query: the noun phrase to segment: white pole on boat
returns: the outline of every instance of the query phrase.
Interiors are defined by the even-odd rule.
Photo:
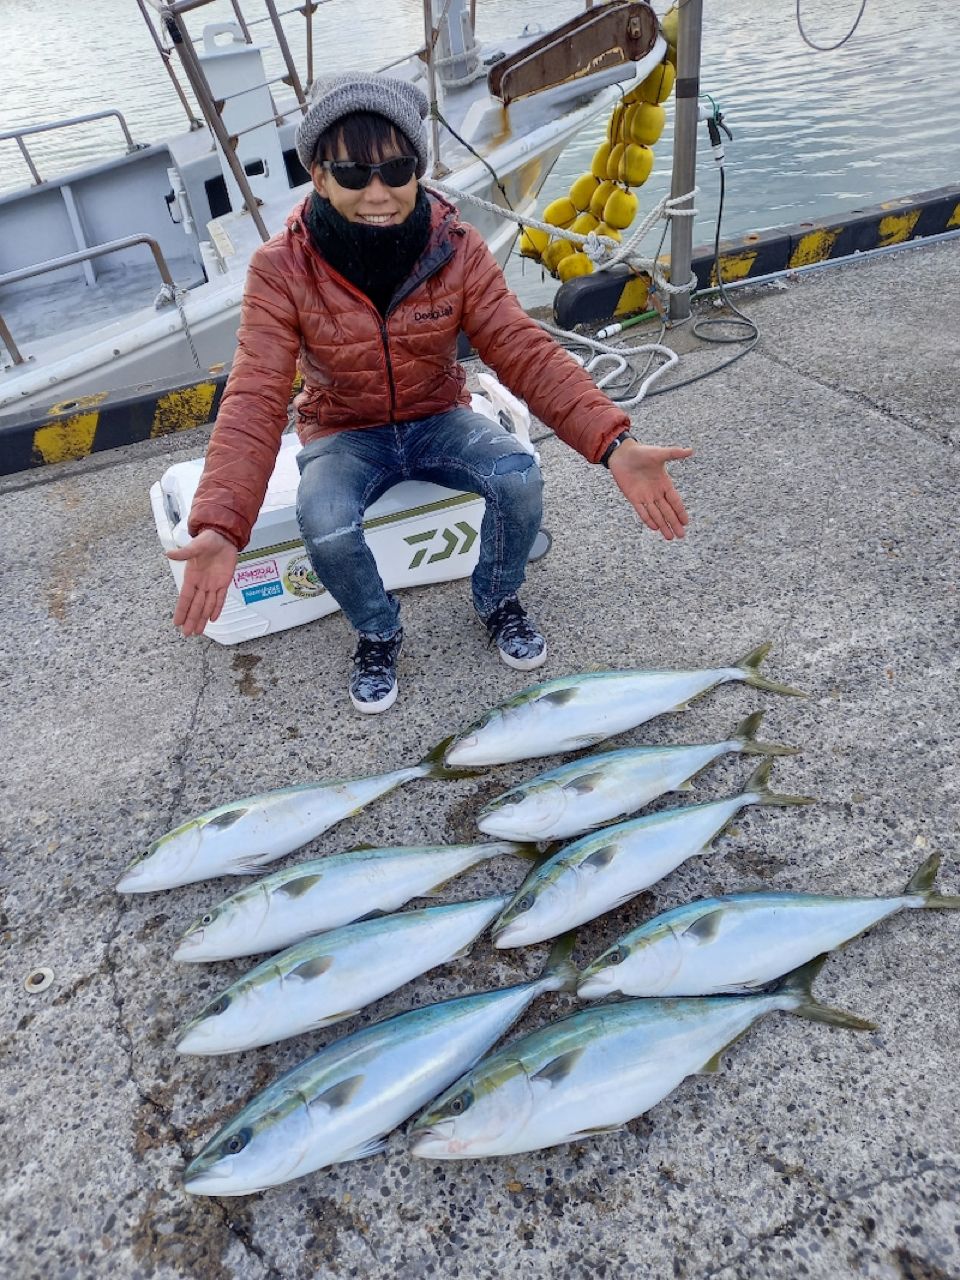
[[[677,43],[677,58],[675,130],[671,196],[676,198],[692,192],[696,184],[696,161],[702,26],[702,0],[687,0],[680,4]],[[671,219],[671,240],[670,279],[672,284],[681,285],[689,281],[692,269],[693,216],[685,216]],[[676,322],[688,318],[691,310],[690,293],[670,293],[669,319]]]
[[[425,49],[431,122],[433,165],[431,173],[432,178],[441,178],[449,172],[440,160],[440,139],[439,128],[436,72],[434,64],[436,33],[433,24],[432,0],[423,0],[425,39]]]

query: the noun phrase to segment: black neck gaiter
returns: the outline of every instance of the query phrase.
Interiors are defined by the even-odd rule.
[[[414,209],[404,222],[396,226],[375,227],[349,221],[336,211],[329,201],[315,191],[305,216],[305,222],[314,245],[334,269],[364,293],[383,316],[398,287],[408,277],[427,244],[431,224],[430,204],[423,189],[419,188]]]

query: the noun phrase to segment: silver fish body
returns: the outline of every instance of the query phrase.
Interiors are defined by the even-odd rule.
[[[794,893],[749,893],[702,900],[668,911],[628,933],[583,970],[577,989],[581,999],[598,999],[609,995],[642,996],[689,996],[748,991],[767,984],[821,954],[836,949],[895,912],[912,909],[960,907],[960,898],[942,897],[934,892],[933,883],[939,859],[935,856],[924,863],[902,894],[888,897],[847,897]]]
[[[688,780],[726,753],[771,754],[793,754],[795,749],[777,744],[759,743],[755,736],[763,712],[755,712],[741,723],[728,740],[700,745],[677,745],[631,748],[589,756],[536,776],[499,796],[482,809],[477,824],[482,833],[498,837],[537,841],[565,839],[612,822],[639,809],[662,794],[687,787]]]
[[[190,820],[162,836],[128,867],[115,886],[120,893],[150,892],[222,876],[250,874],[308,843],[337,823],[407,781],[427,775],[424,766],[418,765],[366,778],[332,781],[289,787],[224,805]]]
[[[574,675],[538,684],[491,710],[452,739],[444,752],[445,763],[457,767],[474,767],[512,762],[529,758],[581,749],[634,727],[668,711],[685,707],[689,701],[723,682],[740,681],[770,691],[796,695],[798,691],[760,677],[757,669],[771,646],[765,643],[733,666],[693,671],[615,671]]]
[[[174,960],[191,962],[234,958],[283,949],[320,932],[346,925],[376,911],[387,913],[395,911],[412,899],[428,894],[458,874],[494,857],[521,853],[524,847],[513,842],[491,842],[469,845],[361,849],[306,861],[258,880],[211,908],[183,936],[174,954]]]
[[[347,925],[302,942],[260,964],[220,993],[183,1031],[176,1050],[181,1053],[205,1055],[234,1052],[270,1043],[340,1021],[431,969],[465,953],[508,901],[510,894],[476,901],[437,906]]]
[[[184,1172],[184,1189],[191,1194],[221,1196],[244,1195],[294,1179],[326,1166],[367,1156],[383,1148],[385,1136],[484,1054],[540,993],[570,986],[569,967],[546,971],[539,979],[510,988],[457,999],[411,1011],[367,1027],[329,1045],[262,1091],[205,1146]]]
[[[775,795],[765,787],[770,765],[767,761],[755,771],[742,794],[717,801],[667,810],[602,829],[563,848],[530,872],[514,899],[493,926],[494,943],[499,949],[530,944],[562,933],[619,906],[665,876],[689,858],[703,851],[743,807],[756,804],[803,804],[811,802],[805,797]]]
[[[855,1029],[868,1029],[872,1024],[818,1004],[812,997],[806,977],[799,976],[774,992],[751,996],[634,1000],[595,1006],[576,1013],[503,1047],[449,1087],[417,1120],[411,1130],[413,1156],[428,1159],[455,1159],[519,1154],[615,1130],[655,1105],[690,1074],[717,1070],[720,1054],[761,1017],[781,1010]]]

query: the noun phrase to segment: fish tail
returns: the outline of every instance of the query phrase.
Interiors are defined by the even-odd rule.
[[[790,686],[774,682],[759,674],[759,668],[773,644],[769,641],[762,644],[738,660],[734,665],[744,671],[744,682],[753,687],[766,691],[790,696],[807,697],[805,693]]]
[[[828,957],[824,953],[784,976],[774,988],[772,994],[790,996],[798,1001],[788,1011],[807,1019],[853,1030],[876,1030],[876,1024],[852,1014],[823,1004],[813,995],[812,983]]]
[[[576,932],[572,929],[556,938],[546,959],[540,978],[552,982],[548,989],[575,992],[580,978],[579,972],[571,960],[576,941]]]
[[[816,802],[814,797],[799,795],[776,793],[769,789],[768,783],[773,761],[769,758],[762,761],[750,776],[745,785],[745,794],[750,794],[755,797],[753,803],[770,806],[790,806],[811,804]]]
[[[939,854],[934,853],[928,857],[915,873],[904,889],[905,894],[923,896],[923,908],[938,909],[960,909],[960,897],[939,894],[935,890],[935,881],[941,861]]]
[[[732,736],[734,740],[741,743],[740,749],[743,754],[754,755],[789,755],[798,754],[802,749],[781,744],[763,742],[757,739],[757,734],[764,712],[760,710],[754,712],[745,718],[736,728]]]
[[[535,863],[546,861],[560,846],[560,842],[553,842],[547,845],[545,850],[538,844],[534,842],[514,842],[510,848],[504,847],[504,852],[512,856]]]
[[[478,769],[456,768],[449,767],[444,763],[445,755],[453,742],[456,735],[450,735],[437,744],[422,758],[417,767],[421,770],[420,776],[433,779],[455,779],[475,776],[482,771]]]

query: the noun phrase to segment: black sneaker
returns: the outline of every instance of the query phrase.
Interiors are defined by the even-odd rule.
[[[402,628],[391,639],[379,640],[361,635],[353,658],[354,666],[349,685],[350,698],[355,708],[364,713],[377,713],[385,711],[395,702],[398,690],[396,670],[396,664],[402,646],[403,634]]]
[[[487,629],[491,642],[496,644],[502,661],[515,669],[528,670],[540,667],[546,661],[546,641],[526,615],[516,596],[509,596],[500,602],[490,615],[482,619]]]

